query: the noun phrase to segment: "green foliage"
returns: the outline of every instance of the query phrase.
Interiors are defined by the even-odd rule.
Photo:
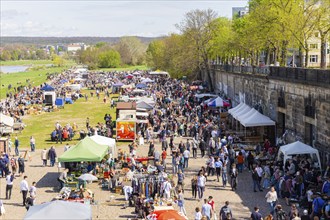
[[[62,57],[54,54],[52,58],[53,64],[56,66],[61,67],[65,65],[66,60]]]
[[[118,43],[114,46],[114,49],[118,51],[120,54],[122,63],[124,64],[131,65],[140,65],[144,63],[145,54],[146,50],[146,45],[145,45],[136,37],[122,37]]]
[[[119,67],[121,62],[120,59],[120,55],[117,51],[113,50],[110,50],[102,52],[98,55],[98,67],[103,68],[115,68]]]

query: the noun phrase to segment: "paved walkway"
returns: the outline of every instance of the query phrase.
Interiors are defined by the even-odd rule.
[[[233,215],[234,219],[248,219],[251,211],[255,205],[259,206],[262,214],[267,214],[269,211],[265,198],[266,191],[254,193],[252,187],[251,173],[245,170],[238,178],[238,186],[237,191],[231,191],[230,187],[223,188],[220,183],[216,181],[216,177],[209,177],[209,181],[206,184],[206,189],[204,195],[205,198],[212,195],[214,199],[217,215],[219,215],[219,211],[226,200],[230,201],[230,205],[233,211]],[[58,185],[57,178],[59,174],[57,167],[42,167],[41,164],[40,154],[41,150],[37,150],[35,153],[31,153],[32,161],[26,162],[26,173],[30,185],[35,180],[37,183],[37,198],[36,203],[38,204],[49,201],[57,195],[57,191],[53,191]],[[93,219],[121,219],[134,218],[133,208],[122,209],[124,202],[124,196],[111,193],[107,191],[103,191],[97,183],[88,185],[91,190],[95,192],[95,199],[99,205],[93,205]],[[0,197],[4,202],[7,214],[0,219],[23,219],[26,212],[26,208],[22,206],[22,196],[19,191],[19,184],[23,177],[17,177],[14,182],[13,194],[11,200],[5,200],[5,178],[0,178]],[[202,201],[191,199],[190,181],[193,174],[199,170],[201,166],[205,166],[206,158],[199,158],[195,159],[191,158],[189,161],[189,166],[185,183],[185,206],[188,218],[193,220],[195,207],[202,207]],[[148,146],[140,146],[138,149],[138,156],[146,156],[148,151]],[[64,148],[64,144],[62,148],[57,148],[57,154],[61,155]],[[110,196],[115,196],[115,201],[109,204]],[[171,157],[167,158],[168,167],[171,167]],[[159,143],[156,143],[156,149],[161,150]],[[181,138],[177,138],[174,143],[179,143]],[[123,147],[118,147],[126,150],[129,148]],[[281,204],[285,204],[282,200]],[[171,173],[170,169],[167,170]]]

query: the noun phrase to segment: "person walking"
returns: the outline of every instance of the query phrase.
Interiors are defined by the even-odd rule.
[[[220,162],[220,158],[217,158],[215,164],[216,173],[217,177],[217,182],[218,182],[220,181],[221,171],[223,165],[221,161]]]
[[[23,201],[23,206],[25,206],[26,202],[27,194],[29,190],[29,188],[27,180],[27,176],[24,176],[24,177],[20,184],[20,192],[22,193]]]
[[[188,168],[188,163],[190,155],[190,151],[186,148],[183,153],[184,161],[184,168]]]
[[[7,176],[6,177],[6,199],[11,199],[12,190],[13,186],[13,182],[15,178],[14,175],[15,174],[13,174],[9,171]]]
[[[47,166],[48,154],[48,152],[46,148],[44,148],[41,153],[41,157],[43,164],[44,167]]]
[[[236,190],[237,188],[237,180],[238,172],[236,168],[236,164],[232,164],[231,175],[230,173],[231,177],[231,185],[232,191]]]
[[[196,160],[197,157],[197,144],[198,144],[196,140],[195,141],[195,137],[192,142],[192,146],[193,156]]]
[[[15,136],[15,143],[14,141],[15,148],[15,152],[16,156],[19,156],[19,147],[20,143],[17,136],[16,138]]]
[[[271,187],[270,191],[268,192],[267,193],[265,197],[270,208],[270,212],[274,217],[276,203],[278,199],[277,194],[274,187]]]
[[[30,138],[30,142],[31,152],[35,152],[35,139],[32,135]]]
[[[15,157],[14,155],[10,160],[11,170],[12,168],[12,172],[15,176],[15,174],[17,171],[17,167],[18,167],[16,158]]]
[[[50,165],[52,168],[55,164],[56,158],[57,156],[54,146],[52,146],[49,151],[48,154],[48,156],[50,160]]]
[[[211,218],[212,213],[211,212],[212,208],[210,204],[208,204],[208,200],[206,199],[204,199],[204,204],[202,206],[202,215],[207,217],[207,220],[210,220]]]
[[[227,160],[224,160],[222,170],[222,179],[223,187],[226,187],[227,181]]]
[[[258,207],[254,207],[254,210],[251,214],[251,220],[262,220],[263,219],[261,214],[259,212],[259,208]]]
[[[178,206],[180,210],[180,212],[184,214],[186,217],[186,211],[184,205],[184,197],[182,191],[183,190],[178,190]]]
[[[220,209],[220,212],[219,216],[220,220],[225,220],[232,219],[232,212],[230,207],[229,206],[229,201],[226,201],[224,206]]]
[[[18,159],[18,163],[19,171],[18,169],[19,176],[20,176],[24,175],[25,171],[25,162],[23,157],[22,156],[21,154]]]
[[[36,181],[35,183],[34,181],[30,187],[29,191],[30,195],[30,197],[32,200],[32,205],[34,205],[36,200],[37,189],[36,186]]]
[[[199,171],[199,173],[197,179],[197,186],[198,192],[199,202],[203,197],[203,195],[205,188],[206,179],[202,172],[203,171]]]
[[[260,192],[261,192],[263,191],[260,184],[259,180],[259,176],[257,172],[256,167],[252,172],[253,188],[255,193],[256,192],[257,192],[256,188],[257,186]]]
[[[194,175],[192,179],[191,180],[192,194],[192,198],[195,199],[196,199],[197,195],[197,175]]]
[[[60,184],[60,189],[61,189],[63,188],[65,183],[67,180],[67,174],[69,170],[68,169],[64,169],[63,171],[58,178],[58,180]]]

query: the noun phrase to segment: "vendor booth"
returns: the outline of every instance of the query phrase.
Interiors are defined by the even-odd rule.
[[[87,162],[89,161],[93,162],[97,162],[101,161],[108,152],[109,146],[99,144],[94,141],[89,137],[85,137],[84,139],[80,141],[77,145],[64,152],[58,159],[59,162],[79,162],[83,161]]]
[[[44,104],[47,105],[51,105],[51,106],[55,105],[56,95],[55,91],[44,91],[43,94]]]
[[[71,84],[67,85],[67,87],[74,91],[77,91],[81,90],[82,87],[81,84]]]
[[[146,101],[140,101],[142,102],[138,102],[136,107],[142,109],[152,110],[153,108],[153,106],[152,105],[145,102]]]
[[[54,90],[56,89],[51,86],[47,84],[48,85],[46,85],[40,89],[43,91],[56,91]]]
[[[98,144],[102,145],[106,145],[108,146],[110,150],[110,154],[112,154],[112,157],[117,157],[116,147],[116,143],[115,139],[102,136],[98,135],[95,135],[90,137],[92,140]]]
[[[72,202],[64,201],[50,201],[52,202],[47,202],[39,205],[35,205],[30,207],[24,218],[24,220],[34,220],[41,219],[39,220],[50,219],[61,219],[65,220],[70,219],[91,220],[92,218],[92,212],[91,207],[90,205]]]
[[[296,141],[296,142],[282,146],[280,147],[277,158],[278,160],[282,160],[282,156],[283,158],[283,167],[284,169],[285,162],[289,159],[291,159],[293,155],[309,155],[314,163],[314,164],[311,165],[315,167],[315,168],[319,168],[321,171],[321,165],[320,158],[318,150],[314,148],[299,141]]]
[[[116,139],[119,140],[135,140],[136,132],[136,120],[132,120],[118,119],[116,122]]]
[[[208,106],[211,107],[229,107],[230,105],[229,103],[224,101],[222,98],[218,97],[214,99],[207,103]]]
[[[116,118],[120,118],[120,112],[123,111],[129,110],[133,111],[131,110],[135,111],[136,109],[136,103],[134,102],[117,102],[116,109]]]
[[[11,117],[3,114],[1,112],[0,114],[0,133],[2,134],[6,134],[13,133],[14,120],[15,119]]]

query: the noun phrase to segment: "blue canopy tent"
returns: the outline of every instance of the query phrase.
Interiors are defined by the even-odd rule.
[[[141,83],[139,84],[138,85],[137,83],[136,88],[141,89],[145,88],[148,86],[146,84]]]
[[[46,86],[45,84],[45,86],[41,88],[41,90],[46,91],[55,91],[55,89],[51,86],[47,84]]]

